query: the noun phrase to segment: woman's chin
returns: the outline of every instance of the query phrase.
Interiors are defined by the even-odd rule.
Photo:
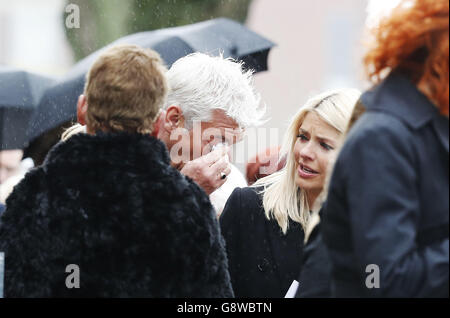
[[[317,179],[316,178],[310,179],[304,179],[297,175],[295,178],[295,184],[300,188],[303,190],[307,190],[305,191],[312,190],[318,188],[319,188],[318,183],[319,183]]]

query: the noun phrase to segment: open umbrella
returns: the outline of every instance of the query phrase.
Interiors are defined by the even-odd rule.
[[[91,54],[76,64],[62,80],[47,90],[40,103],[38,109],[30,123],[28,134],[30,141],[50,129],[68,121],[76,119],[76,108],[77,98],[83,91],[86,73],[100,54],[110,46],[121,43],[134,44],[146,48],[151,48],[158,52],[169,68],[177,59],[194,52],[201,52],[216,55],[223,53],[224,57],[230,57],[244,61],[245,67],[253,69],[257,72],[267,70],[267,59],[269,51],[275,44],[238,23],[224,18],[215,19],[185,26],[138,33],[126,36]]]
[[[50,78],[7,66],[0,66],[0,150],[11,149],[23,149],[26,143],[26,133],[30,118],[44,92],[54,81]]]

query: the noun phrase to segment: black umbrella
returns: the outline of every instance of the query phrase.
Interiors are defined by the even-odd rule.
[[[30,118],[44,92],[54,81],[47,77],[31,73],[11,67],[4,66],[0,66],[0,150],[11,149],[23,149],[26,143],[26,133]]]
[[[151,48],[158,52],[169,67],[178,59],[190,53],[201,52],[216,55],[223,53],[224,57],[231,57],[245,62],[245,67],[253,69],[257,72],[267,70],[267,59],[269,51],[275,44],[270,41],[248,29],[244,26],[231,20],[223,18],[216,19],[185,26],[138,33],[126,36],[93,53],[77,63],[61,81],[47,90],[40,103],[38,110],[32,118],[28,133],[30,141],[50,129],[68,121],[76,119],[76,105],[78,97],[83,91],[86,74],[92,64],[102,52],[111,46],[120,43],[135,44],[145,48]]]

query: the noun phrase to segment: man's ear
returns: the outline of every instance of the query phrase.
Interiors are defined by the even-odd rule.
[[[88,107],[87,102],[85,95],[84,96],[83,94],[79,96],[77,104],[77,118],[78,122],[82,125],[86,125],[86,115]]]
[[[181,128],[184,127],[184,119],[181,108],[178,106],[170,106],[163,115],[162,121],[162,125],[165,130],[170,132],[177,128]]]

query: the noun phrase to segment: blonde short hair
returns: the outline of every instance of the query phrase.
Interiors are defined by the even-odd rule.
[[[168,85],[165,75],[166,69],[158,53],[149,49],[143,49],[134,45],[119,45],[106,50],[94,63],[87,75],[85,89],[85,93],[88,106],[86,124],[94,132],[99,130],[108,131],[126,131],[132,133],[151,133],[153,124],[165,102],[168,91]]]

